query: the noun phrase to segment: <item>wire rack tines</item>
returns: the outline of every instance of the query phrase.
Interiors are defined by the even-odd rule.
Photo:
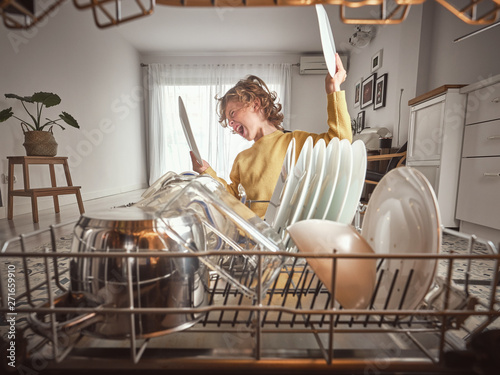
[[[404,347],[413,347],[431,364],[438,363],[446,350],[459,350],[468,337],[495,326],[500,313],[498,282],[499,257],[497,248],[489,242],[483,242],[487,251],[475,252],[472,247],[481,240],[445,229],[445,234],[469,241],[470,250],[463,253],[362,255],[377,260],[376,283],[367,309],[346,309],[333,299],[331,294],[308,265],[308,256],[298,253],[281,252],[277,253],[256,250],[236,251],[224,250],[199,253],[155,253],[155,257],[197,257],[203,264],[203,258],[218,259],[218,265],[227,271],[224,277],[215,268],[210,271],[207,286],[207,305],[199,307],[171,308],[159,306],[101,307],[59,307],[54,301],[71,290],[68,262],[76,258],[107,258],[112,257],[148,259],[149,253],[109,253],[76,254],[58,246],[57,227],[19,237],[6,243],[1,252],[2,264],[16,264],[16,284],[15,309],[20,323],[18,329],[28,333],[30,349],[35,351],[40,349],[40,338],[31,332],[25,318],[30,314],[45,314],[53,332],[56,324],[51,317],[95,311],[130,317],[130,333],[127,339],[129,355],[134,363],[149,361],[142,358],[150,347],[169,350],[170,340],[182,340],[185,352],[195,355],[197,348],[193,343],[206,336],[214,353],[226,353],[216,345],[225,345],[224,337],[244,337],[245,349],[238,354],[259,360],[270,353],[298,359],[318,354],[327,366],[337,358],[354,353],[350,346],[355,339],[356,346],[363,345],[367,335],[373,335],[375,342],[388,340],[402,350],[399,342],[404,341]],[[134,316],[165,314],[198,314],[202,317],[191,328],[169,335],[142,340],[138,336]],[[409,308],[406,304],[414,289],[412,283],[416,281],[416,270],[412,269],[386,271],[386,262],[407,264],[410,259],[436,263],[436,276],[422,302]],[[262,268],[255,268],[264,256],[284,257],[283,265],[264,293],[251,295],[240,289],[240,285],[254,288],[260,284]],[[51,344],[57,362],[73,361],[75,350],[90,350],[96,343],[92,337],[77,335],[67,347]],[[476,264],[489,263],[493,272],[491,282],[482,284],[483,297],[474,294],[472,272]],[[288,347],[292,341],[303,342],[305,337],[313,337],[313,345],[304,352]],[[2,313],[9,313],[6,279],[1,278]],[[324,254],[325,261],[362,257],[357,255]],[[126,279],[129,295],[140,291],[130,276]],[[113,341],[98,340],[104,347],[99,356],[112,351]],[[40,246],[40,241],[32,241],[33,238],[49,238],[46,246]],[[376,355],[376,347],[367,357]],[[238,278],[239,284],[232,283],[232,278]],[[225,360],[214,355],[214,361]],[[412,351],[408,356],[413,360],[415,355]],[[245,261],[249,256],[253,262]]]

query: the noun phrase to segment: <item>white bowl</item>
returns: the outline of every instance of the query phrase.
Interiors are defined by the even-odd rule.
[[[297,222],[287,228],[299,251],[305,254],[323,254],[328,255],[333,254],[335,249],[337,254],[374,254],[373,250],[366,240],[350,225],[326,220],[313,219]],[[376,284],[376,258],[337,258],[335,281],[335,298],[345,309],[364,309],[368,306]],[[332,284],[333,259],[321,258],[306,258],[308,263],[318,277],[331,293],[333,289]]]

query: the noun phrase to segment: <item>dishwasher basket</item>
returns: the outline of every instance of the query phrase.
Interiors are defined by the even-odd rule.
[[[391,287],[384,296],[377,295],[381,283],[396,285],[393,280],[386,280],[379,271],[371,306],[365,310],[344,309],[319,281],[307,264],[308,256],[292,251],[279,253],[256,251],[247,253],[259,261],[261,256],[284,256],[286,260],[273,284],[262,294],[257,293],[254,298],[245,295],[215,272],[211,272],[208,294],[211,303],[201,308],[153,308],[134,306],[128,308],[100,307],[64,307],[55,305],[54,301],[69,290],[68,260],[74,256],[60,242],[72,242],[66,234],[75,223],[66,223],[18,237],[6,242],[2,250],[1,311],[5,317],[2,334],[8,345],[14,340],[17,366],[40,373],[103,369],[132,370],[213,371],[220,373],[230,372],[261,371],[295,373],[331,371],[366,374],[394,372],[415,373],[472,373],[472,369],[487,368],[493,359],[477,355],[475,343],[488,342],[488,335],[495,335],[500,311],[498,284],[499,280],[499,249],[491,242],[451,230],[442,228],[444,243],[451,243],[438,254],[366,255],[377,259],[378,265],[389,259],[419,258],[438,263],[436,275],[424,300],[413,309],[387,308],[392,292]],[[93,338],[77,332],[56,332],[55,323],[60,315],[79,314],[87,312],[130,315],[130,336],[123,340],[106,340]],[[197,324],[183,331],[148,339],[139,339],[136,334],[134,315],[166,313],[204,314]],[[44,315],[53,335],[47,338],[34,334],[28,322],[28,316],[35,313]],[[241,253],[222,249],[217,252],[183,253],[182,257],[200,257],[217,255],[241,257]],[[325,254],[313,256],[334,262],[333,273],[339,258],[355,258],[356,255]],[[243,266],[234,273],[242,278],[249,277]],[[125,253],[124,257],[145,257],[147,253]],[[260,290],[261,277],[255,277],[255,287]],[[411,279],[399,284],[408,289]],[[85,257],[110,256],[93,253]],[[159,256],[180,256],[170,252]],[[404,300],[405,292],[397,294]]]

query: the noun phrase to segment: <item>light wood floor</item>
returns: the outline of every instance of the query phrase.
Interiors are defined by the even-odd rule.
[[[45,209],[39,211],[39,223],[34,224],[31,213],[16,215],[15,214],[13,220],[4,219],[0,219],[0,250],[6,241],[15,237],[21,234],[26,234],[34,232],[41,229],[46,229],[51,225],[76,221],[80,216],[77,204],[73,204],[61,206],[59,214],[54,213],[53,208]],[[141,195],[144,190],[138,190],[87,201],[84,202],[85,212],[89,213],[96,211],[127,204],[138,201]],[[45,199],[51,199],[50,197]]]

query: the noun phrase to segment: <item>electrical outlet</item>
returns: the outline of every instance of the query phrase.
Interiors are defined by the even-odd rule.
[[[3,184],[7,184],[8,182],[8,175],[4,174],[1,175],[1,180]],[[14,183],[18,182],[17,181],[17,178],[15,174],[14,176]]]

